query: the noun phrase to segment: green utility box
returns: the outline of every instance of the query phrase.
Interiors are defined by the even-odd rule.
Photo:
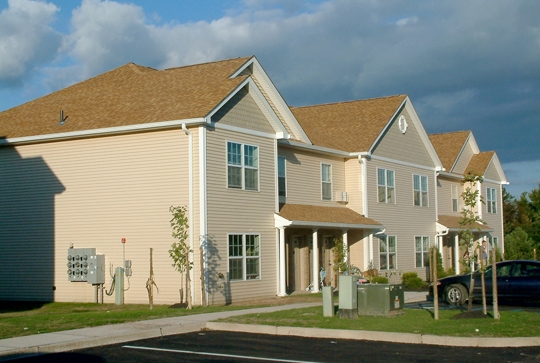
[[[358,315],[395,315],[403,313],[404,299],[404,292],[402,284],[365,284],[357,286]]]
[[[334,308],[333,286],[325,286],[322,288],[323,306],[323,316],[326,317],[333,317],[335,313]]]
[[[339,278],[339,307],[338,314],[340,318],[357,318],[358,314],[358,310],[357,299],[358,295],[357,290],[357,282],[360,276],[348,275],[340,275]]]

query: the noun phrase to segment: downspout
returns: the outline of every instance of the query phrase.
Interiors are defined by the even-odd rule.
[[[189,261],[192,265],[194,260],[193,251],[194,247],[193,224],[193,153],[192,149],[193,143],[193,139],[192,132],[188,130],[186,124],[182,122],[182,129],[188,137],[188,171],[189,175],[188,179],[189,207],[189,242],[191,251],[189,257]],[[191,297],[193,300],[194,294],[194,279],[192,274],[191,276]],[[187,272],[191,274],[191,269]],[[202,295],[201,297],[201,306],[202,304]]]
[[[358,159],[362,167],[362,181],[361,185],[362,197],[362,213],[367,219],[368,215],[368,211],[367,190],[367,162],[365,157],[359,154]]]

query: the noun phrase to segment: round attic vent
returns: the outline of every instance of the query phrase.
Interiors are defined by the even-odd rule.
[[[399,121],[398,119],[398,124],[400,131],[404,134],[406,133],[408,126],[407,122],[404,116],[400,116]]]

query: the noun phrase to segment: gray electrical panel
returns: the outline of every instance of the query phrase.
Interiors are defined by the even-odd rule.
[[[90,284],[101,284],[105,283],[105,255],[96,255],[96,248],[68,248],[67,264],[68,270],[67,269],[68,280],[72,282],[86,282]]]
[[[88,280],[87,282],[90,284],[105,284],[105,255],[94,255],[89,257]]]

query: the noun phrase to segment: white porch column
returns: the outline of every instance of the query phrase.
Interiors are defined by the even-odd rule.
[[[348,230],[343,230],[342,234],[343,246],[344,247],[345,255],[344,257],[346,265],[349,266],[350,262],[349,259],[348,240]]]
[[[460,264],[459,260],[460,256],[459,245],[459,237],[457,233],[454,238],[454,269],[456,274],[460,274]]]
[[[370,234],[369,237],[369,258],[368,267],[370,262],[371,263],[372,263],[374,267],[374,255],[373,238],[373,234]]]
[[[278,296],[286,296],[286,263],[285,240],[285,227],[280,227],[279,230],[279,281]]]
[[[312,250],[313,256],[313,264],[312,262],[313,268],[313,275],[312,279],[313,283],[313,287],[312,292],[315,293],[319,292],[319,259],[318,236],[318,231],[317,229],[313,229],[312,239],[313,241],[313,246]]]

